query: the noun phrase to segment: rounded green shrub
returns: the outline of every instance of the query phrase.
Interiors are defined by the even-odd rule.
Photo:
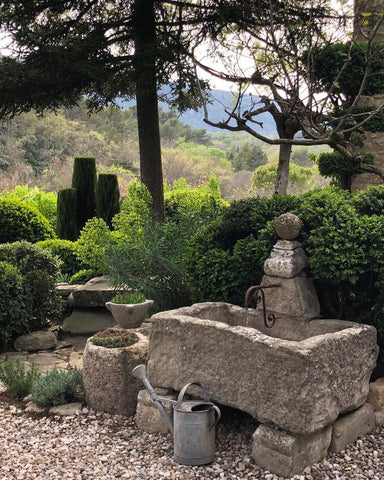
[[[0,261],[0,350],[5,349],[11,342],[16,337],[28,331],[28,297],[25,291],[23,283],[23,278],[18,267],[5,261]]]
[[[46,218],[42,216],[38,210],[20,201],[3,198],[0,198],[0,243],[13,242],[21,240],[25,240],[33,243],[42,240],[51,238],[55,238],[56,234]]]
[[[0,261],[7,261],[17,268],[21,275],[22,288],[25,294],[25,308],[27,312],[27,328],[31,330],[40,329],[45,327],[49,321],[58,319],[60,317],[62,308],[62,299],[58,293],[55,285],[59,272],[60,264],[58,258],[41,247],[24,241],[5,244],[0,244]]]
[[[114,236],[106,223],[103,219],[94,217],[88,221],[82,230],[80,236],[75,245],[75,249],[78,259],[84,263],[100,275],[105,273],[107,264],[106,255],[108,248],[114,241]]]
[[[275,195],[270,198],[251,198],[234,202],[230,207],[224,210],[223,215],[208,225],[199,230],[191,239],[186,249],[184,260],[190,293],[193,301],[223,301],[243,305],[245,292],[249,286],[260,283],[263,272],[263,264],[276,238],[275,230],[269,226],[269,222],[273,220],[283,213],[294,210],[299,203],[296,197]]]
[[[84,263],[80,261],[76,254],[76,247],[75,243],[68,240],[57,239],[45,240],[35,244],[47,250],[60,259],[62,263],[60,268],[61,274],[66,275],[72,276],[73,275],[84,267]]]
[[[98,272],[96,270],[92,269],[82,269],[70,277],[69,284],[72,285],[81,285],[86,283],[93,278],[98,276]]]

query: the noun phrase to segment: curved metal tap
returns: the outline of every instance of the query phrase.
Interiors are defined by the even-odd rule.
[[[266,311],[265,300],[265,296],[264,289],[280,287],[280,284],[272,284],[268,285],[262,285],[252,286],[246,291],[245,298],[245,308],[249,308],[249,302],[251,294],[256,304],[260,301],[259,292],[261,295],[261,297],[263,308],[264,323],[267,328],[271,328],[274,326],[276,318],[274,314],[270,313],[267,318]]]

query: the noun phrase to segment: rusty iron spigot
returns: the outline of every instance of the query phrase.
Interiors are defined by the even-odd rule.
[[[261,298],[263,307],[263,311],[264,323],[267,328],[271,328],[274,326],[276,318],[274,314],[270,313],[267,318],[265,302],[265,296],[264,289],[280,287],[280,284],[272,284],[263,286],[259,285],[250,287],[246,292],[245,297],[245,308],[249,308],[249,302],[251,294],[256,304],[260,301],[259,293],[261,294]]]

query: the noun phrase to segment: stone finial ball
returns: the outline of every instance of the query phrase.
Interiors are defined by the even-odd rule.
[[[301,220],[296,215],[289,213],[280,215],[275,222],[275,228],[278,235],[281,239],[286,240],[293,240],[297,238],[300,233],[303,224]]]

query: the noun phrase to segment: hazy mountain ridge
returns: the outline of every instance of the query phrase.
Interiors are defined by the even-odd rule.
[[[226,120],[225,108],[231,108],[233,101],[232,93],[229,91],[215,89],[211,91],[212,93],[212,103],[208,104],[209,119],[213,122],[220,122]],[[216,132],[221,130],[211,126],[204,122],[204,108],[200,108],[196,111],[190,109],[179,115],[179,119],[185,124],[190,126],[193,129],[206,129],[207,131]],[[255,127],[258,132],[268,137],[274,137],[277,135],[274,121],[271,115],[267,113],[257,116],[257,121],[262,122],[264,127]],[[136,104],[134,99],[130,101],[123,101],[117,103],[123,108],[128,108]],[[164,102],[160,101],[159,104],[165,111],[169,110],[169,106]],[[249,96],[249,105],[257,101],[258,97],[254,96]]]

